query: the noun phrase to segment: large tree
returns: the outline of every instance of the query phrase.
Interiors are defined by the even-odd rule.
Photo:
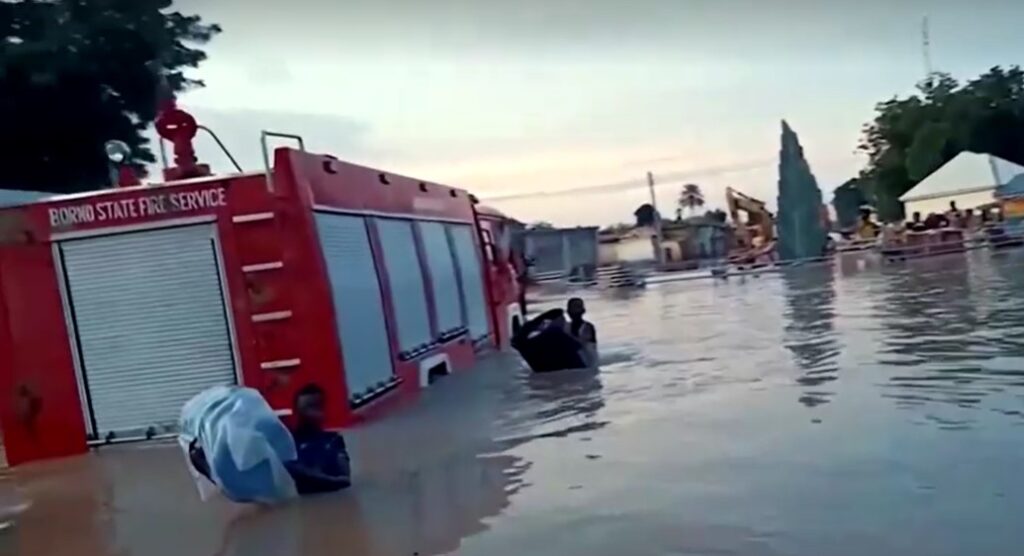
[[[814,176],[806,160],[803,149],[795,132],[783,120],[779,163],[777,233],[778,238],[777,251],[782,260],[791,260],[818,257],[823,255],[827,239],[827,235],[822,216],[822,196]]]
[[[860,187],[858,180],[852,179],[836,188],[833,194],[832,204],[836,214],[839,229],[850,229],[856,226],[862,206],[867,202],[863,192]]]
[[[655,226],[660,217],[659,213],[656,210],[650,203],[644,203],[633,212],[637,227],[651,227]]]
[[[995,155],[1020,164],[1024,163],[1024,72],[1017,65],[1007,69],[997,67],[962,85],[947,74],[935,74],[918,86],[918,93],[905,98],[896,98],[877,104],[877,117],[865,127],[860,149],[869,156],[869,162],[859,181],[866,194],[874,201],[880,216],[887,221],[903,217],[899,197],[942,165],[964,150]]]
[[[705,200],[701,189],[697,184],[685,184],[681,189],[677,202],[677,220],[681,220],[684,213],[693,215],[695,210],[705,205]]]
[[[108,140],[122,140],[132,149],[131,162],[138,167],[155,160],[142,133],[154,120],[161,97],[202,85],[200,81],[188,78],[183,71],[196,67],[207,56],[198,48],[221,30],[217,25],[204,24],[199,17],[174,11],[169,0],[24,0],[16,3],[0,2],[0,181],[0,187],[61,192],[88,190],[106,186],[110,179],[103,147]]]
[[[716,222],[722,224],[726,223],[728,219],[728,215],[724,210],[718,209],[713,209],[705,212],[704,217],[707,221]]]

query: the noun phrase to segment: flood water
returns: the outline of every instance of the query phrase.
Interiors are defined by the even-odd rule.
[[[929,555],[1020,555],[1024,547],[1024,253],[975,253],[863,268],[852,261],[722,282],[672,282],[618,297],[588,296],[591,319],[599,326],[602,370],[530,377],[513,357],[494,357],[474,371],[445,378],[413,406],[346,434],[355,460],[357,485],[351,492],[312,498],[272,510],[199,502],[176,446],[120,447],[68,461],[19,469],[0,479],[0,505],[29,504],[0,535],[0,552],[21,555],[422,555],[448,553],[480,555]]]

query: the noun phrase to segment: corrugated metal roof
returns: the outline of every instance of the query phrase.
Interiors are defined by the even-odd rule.
[[[993,189],[1020,174],[1024,174],[1024,167],[1000,158],[988,155],[964,151],[942,166],[900,197],[903,202],[962,194]]]
[[[1024,197],[1024,173],[1023,173],[1016,176],[998,188],[996,192],[996,196],[1002,198]]]

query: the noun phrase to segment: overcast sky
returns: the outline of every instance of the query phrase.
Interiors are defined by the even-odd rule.
[[[636,205],[648,199],[642,176],[650,169],[659,179],[658,202],[669,215],[681,183],[700,184],[710,203],[720,205],[728,185],[775,204],[779,121],[785,117],[798,133],[821,188],[827,192],[856,173],[864,161],[855,151],[862,124],[871,119],[874,103],[897,94],[907,94],[925,73],[920,37],[922,17],[930,16],[934,67],[966,79],[994,65],[1019,63],[1024,49],[1024,1],[899,1],[575,0],[347,0],[341,3],[327,0],[178,0],[176,7],[221,24],[225,31],[207,47],[210,58],[196,74],[208,87],[185,94],[182,103],[219,134],[247,170],[260,168],[258,133],[264,128],[303,134],[311,150],[332,153],[339,158],[467,188],[483,198],[614,184],[600,192],[494,201],[496,206],[526,221],[546,220],[565,225],[628,222]],[[199,140],[200,156],[222,171],[230,168],[211,142]]]

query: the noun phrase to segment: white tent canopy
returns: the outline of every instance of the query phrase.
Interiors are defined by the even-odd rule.
[[[995,188],[1024,173],[1024,167],[994,156],[964,151],[935,171],[899,198],[906,204],[906,213],[919,212],[923,215],[932,212],[943,212],[949,208],[949,202],[955,202],[961,208],[971,208],[992,202]]]

